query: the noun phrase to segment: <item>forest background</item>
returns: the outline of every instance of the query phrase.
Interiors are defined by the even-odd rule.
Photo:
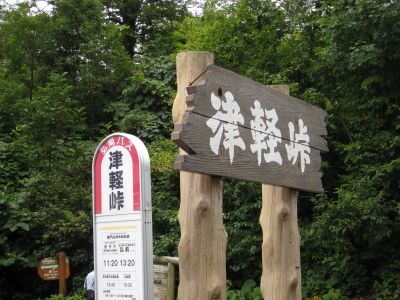
[[[179,173],[171,168],[178,148],[168,139],[173,128],[171,111],[176,89],[175,55],[183,51],[209,51],[215,54],[215,64],[265,84],[285,84],[291,87],[291,95],[328,111],[327,120],[329,153],[324,153],[322,166],[324,194],[300,192],[298,201],[301,248],[303,298],[345,299],[363,294],[373,299],[397,299],[400,295],[400,134],[400,3],[396,0],[293,0],[268,1],[255,0],[206,0],[201,14],[195,16],[187,10],[194,3],[166,0],[47,0],[51,8],[43,11],[35,9],[35,1],[0,7],[0,299],[38,299],[57,293],[57,281],[43,281],[37,274],[37,264],[43,258],[66,252],[70,259],[71,273],[68,290],[73,294],[81,294],[85,275],[92,269],[91,162],[96,146],[107,134],[120,131],[136,135],[146,143],[151,157],[154,234],[154,255],[176,256],[180,233],[177,217],[179,206]],[[259,184],[224,179],[224,220],[229,239],[227,249],[227,267],[228,287],[232,290],[239,289],[248,278],[260,283],[262,234],[258,221],[261,205],[261,190]]]

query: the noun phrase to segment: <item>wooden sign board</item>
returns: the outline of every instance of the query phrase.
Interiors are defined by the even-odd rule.
[[[38,273],[40,277],[44,280],[58,280],[60,276],[59,275],[59,264],[57,259],[55,258],[49,257],[41,260],[38,265]],[[67,257],[66,259],[65,270],[65,278],[68,278],[70,275],[69,261]]]
[[[272,89],[264,85],[232,72],[214,65],[209,65],[204,84],[186,88],[190,96],[186,96],[187,108],[181,124],[175,124],[175,130],[170,138],[190,155],[178,156],[174,165],[175,169],[282,186],[314,192],[323,192],[320,169],[320,151],[328,151],[327,143],[321,136],[327,134],[324,120],[327,114],[326,112],[298,99]]]

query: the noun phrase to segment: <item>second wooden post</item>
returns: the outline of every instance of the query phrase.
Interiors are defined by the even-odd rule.
[[[227,235],[223,225],[222,212],[222,180],[218,177],[194,173],[180,172],[181,205],[178,217],[181,228],[181,239],[178,247],[179,259],[180,281],[178,289],[178,300],[191,300],[226,299],[226,251]],[[185,98],[187,94],[186,88],[191,82],[194,86],[205,77],[204,73],[208,64],[213,63],[213,54],[208,52],[186,52],[178,54],[176,61],[177,67],[178,89],[176,98],[173,107],[173,114],[174,124],[182,123],[182,117],[186,110]],[[181,149],[181,155],[185,153]]]
[[[67,294],[66,279],[66,258],[67,260],[66,253],[64,252],[60,252],[59,255],[58,267],[59,269],[59,294],[63,296],[65,298]]]
[[[298,230],[297,211],[297,198],[298,192],[294,189],[274,185],[262,184],[262,209],[260,217],[260,223],[263,233],[262,256],[262,266],[263,268],[260,287],[265,300],[301,300],[301,280],[300,257],[300,235]],[[288,86],[268,86],[285,94],[289,94],[289,90]]]

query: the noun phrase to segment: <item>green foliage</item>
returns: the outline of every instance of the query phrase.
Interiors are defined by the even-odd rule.
[[[252,280],[246,280],[243,285],[241,289],[242,290],[228,290],[227,293],[227,299],[230,300],[261,300],[263,299],[260,288],[259,287],[255,287],[256,283]]]
[[[307,300],[315,299],[316,300],[348,300],[349,298],[345,296],[343,296],[340,290],[341,289],[336,289],[331,287],[330,283],[326,282],[319,281],[318,283],[320,286],[319,285],[317,289],[315,286],[310,288],[310,292],[309,293],[307,288],[302,288],[302,297]],[[311,271],[309,271],[308,274],[309,276],[306,281],[308,283],[312,282],[312,279],[315,279],[319,277],[312,276]],[[315,296],[311,297],[306,296],[311,294],[312,295],[318,294],[322,294],[322,297]],[[309,279],[312,278],[311,280]],[[317,291],[319,290],[320,292]]]
[[[33,15],[30,9],[31,7],[26,3],[17,5],[17,9],[11,10],[0,10],[0,19],[3,21],[0,27],[0,35],[1,37],[0,50],[2,62],[1,67],[4,68],[4,75],[17,79],[24,85],[28,98],[32,100],[34,90],[36,89],[37,85],[43,83],[43,75],[48,77],[48,67],[42,64],[46,57],[46,51],[50,41],[49,36],[49,32],[46,27],[50,20],[50,17],[44,13]]]
[[[226,230],[228,235],[227,254],[227,277],[235,288],[242,286],[245,278],[254,280],[255,282],[259,282],[261,275],[261,270],[259,267],[261,264],[261,255],[262,233],[258,220],[260,215],[261,207],[261,186],[258,184],[233,180],[224,179],[223,185],[224,211],[223,217]]]
[[[149,143],[161,137],[169,137],[172,129],[171,107],[172,101],[175,96],[175,69],[170,57],[162,57],[155,59],[142,59],[142,62],[136,66],[136,72],[125,89],[122,92],[122,100],[110,103],[107,111],[113,112],[115,121],[121,131],[136,135],[144,141]]]
[[[170,54],[173,48],[171,44],[170,37],[175,28],[175,21],[181,21],[186,13],[185,1],[170,1],[172,0],[160,1],[126,0],[127,1],[102,0],[108,18],[116,24],[123,26],[124,30],[121,33],[123,40],[123,44],[128,54],[132,57],[138,54],[150,54],[154,57],[161,55],[166,55]]]
[[[79,294],[68,295],[68,296],[64,298],[62,295],[58,294],[54,295],[51,295],[50,297],[42,299],[37,299],[40,300],[84,300],[86,299],[83,295]]]
[[[91,190],[91,160],[99,138],[110,133],[120,125],[129,132],[135,127],[139,128],[136,133],[148,141],[154,142],[159,158],[167,156],[177,148],[164,140],[164,136],[169,136],[171,125],[169,112],[171,100],[174,96],[175,74],[175,65],[169,58],[149,59],[132,63],[121,42],[124,28],[105,19],[99,1],[84,1],[67,0],[55,2],[52,13],[35,15],[30,10],[29,5],[24,4],[1,12],[2,22],[0,26],[2,41],[0,56],[0,106],[1,110],[0,139],[0,186],[6,188],[2,202],[1,244],[0,284],[8,288],[0,290],[0,298],[32,299],[32,294],[43,297],[54,293],[55,282],[44,282],[37,275],[35,267],[40,259],[66,252],[70,259],[71,275],[69,279],[69,291],[80,292],[86,274],[91,270],[93,260]],[[161,200],[175,200],[164,208],[160,207],[158,217],[160,221],[159,236],[172,237],[169,230],[176,235],[167,243],[165,238],[158,252],[173,252],[179,236],[176,224],[171,228],[178,201],[179,189],[174,189],[178,172],[159,166],[154,170],[158,175],[159,188],[153,194]],[[13,54],[10,49],[25,46],[13,43],[22,38],[25,27],[29,29],[28,33],[40,37],[38,43]],[[121,101],[120,106],[126,105],[128,114],[105,110],[112,102]],[[30,50],[36,53],[34,65],[12,65],[19,60],[24,63]],[[174,206],[169,218],[165,219],[163,212]],[[140,72],[147,72],[146,79],[138,76]],[[18,278],[22,271],[25,275],[23,282]],[[139,117],[133,112],[141,112]],[[32,79],[27,83],[25,77]]]
[[[149,145],[148,149],[150,154],[151,160],[152,191],[153,211],[153,246],[155,255],[177,256],[177,246],[179,242],[180,234],[180,229],[178,221],[179,195],[179,172],[171,168],[175,159],[175,155],[179,153],[176,145],[169,140],[164,139],[160,139]]]
[[[52,13],[53,28],[51,37],[56,46],[51,49],[53,61],[51,63],[59,74],[67,73],[68,83],[74,87],[73,97],[85,108],[87,129],[84,136],[89,138],[98,133],[100,123],[106,123],[112,119],[104,110],[108,103],[117,100],[126,84],[126,78],[132,75],[131,68],[131,62],[121,43],[123,28],[105,19],[103,8],[97,0],[66,0],[64,1],[55,1]]]
[[[348,298],[347,297],[341,296],[341,291],[338,289],[330,288],[327,294],[324,294],[322,297],[323,300],[348,300]]]
[[[287,30],[284,13],[275,6],[274,2],[253,0],[242,0],[233,2],[215,1],[206,1],[203,18],[192,17],[185,19],[175,37],[179,42],[179,51],[208,51],[215,54],[215,64],[266,84],[271,84],[271,76],[278,71],[279,58],[276,48]]]
[[[319,11],[323,17],[316,21],[319,27],[318,35],[325,40],[314,50],[317,54],[311,74],[316,77],[313,84],[330,99],[329,116],[328,120],[330,153],[324,157],[330,162],[327,175],[335,174],[327,184],[331,187],[325,196],[314,199],[314,223],[303,232],[303,244],[306,252],[303,256],[306,262],[313,254],[312,269],[321,273],[346,295],[368,292],[378,274],[383,266],[398,267],[392,263],[398,261],[398,224],[399,220],[398,207],[399,198],[397,194],[399,170],[397,153],[399,149],[398,138],[398,113],[397,100],[399,93],[398,86],[393,83],[392,78],[398,69],[398,48],[387,47],[388,35],[397,36],[398,28],[388,24],[398,24],[398,5],[380,2],[366,1],[333,1],[330,6],[322,6]],[[390,43],[397,44],[398,38],[389,38]],[[389,277],[396,279],[395,271]],[[389,288],[393,294],[396,288]]]
[[[397,1],[352,0],[312,1],[283,0],[278,3],[258,0],[206,1],[203,16],[188,16],[183,2],[172,1],[54,0],[52,13],[33,12],[34,3],[0,7],[0,275],[0,299],[32,299],[32,294],[43,298],[55,293],[57,283],[41,281],[34,267],[40,259],[65,251],[70,258],[71,267],[70,288],[79,300],[85,275],[92,269],[91,159],[99,139],[115,131],[132,133],[144,140],[150,151],[151,159],[155,255],[176,256],[180,233],[177,218],[179,206],[179,173],[171,168],[178,148],[168,140],[172,129],[171,106],[176,90],[174,49],[214,52],[216,64],[266,84],[289,84],[293,95],[328,111],[327,123],[330,152],[323,154],[322,170],[325,193],[317,195],[301,192],[299,196],[299,220],[301,237],[302,282],[304,297],[316,295],[314,299],[345,299],[349,296],[373,292],[376,299],[394,299],[399,296],[400,246],[400,199],[398,194],[400,173],[400,137],[399,75],[400,65],[400,7]],[[224,179],[224,221],[229,238],[227,250],[227,275],[232,288],[227,295],[233,299],[260,299],[259,289],[255,287],[261,275],[261,230],[258,224],[261,205],[260,185]]]
[[[399,269],[400,265],[398,260],[397,260],[385,265],[384,267],[379,269],[375,274],[377,279],[375,281],[373,286],[376,292],[376,300],[393,299],[397,299],[400,295],[400,286],[399,282],[400,278],[400,274]]]
[[[22,180],[24,194],[11,194],[9,190],[4,190],[2,204],[8,205],[1,208],[2,218],[1,244],[4,257],[0,266],[0,281],[9,288],[0,293],[1,298],[8,298],[12,295],[17,295],[21,299],[31,299],[32,292],[38,295],[46,295],[52,291],[53,285],[40,279],[35,271],[38,261],[46,257],[57,257],[59,252],[66,252],[70,260],[71,273],[69,290],[74,291],[81,289],[85,277],[91,268],[93,257],[91,205],[91,162],[96,144],[91,142],[84,143],[82,142],[72,156],[74,164],[61,164],[46,176],[38,174],[33,177]],[[17,278],[23,269],[30,280],[21,287],[13,279]]]
[[[26,200],[26,194],[22,193],[18,194],[8,194],[6,189],[3,189],[0,193],[0,266],[7,267],[11,265],[17,265],[20,267],[29,266],[29,260],[28,256],[31,256],[30,249],[31,249],[30,245],[26,245],[26,239],[33,224],[32,215],[28,208],[24,208],[24,203]]]
[[[330,288],[328,292],[321,297],[315,296],[311,298],[304,298],[307,300],[348,300],[349,298],[345,296],[342,296],[340,290],[338,289]]]
[[[302,298],[307,299],[313,295],[317,294],[321,294],[327,290],[327,284],[325,280],[325,274],[318,269],[318,267],[313,270],[311,268],[315,266],[309,266],[302,263]],[[307,253],[306,255],[307,257],[311,254]],[[303,255],[304,257],[304,250]]]
[[[56,166],[62,160],[59,155],[68,154],[64,152],[70,150],[66,147],[76,148],[76,144],[80,137],[79,133],[86,127],[83,122],[84,108],[78,106],[78,102],[71,99],[71,95],[73,87],[68,85],[63,75],[52,75],[48,84],[43,88],[40,87],[31,100],[22,100],[17,104],[23,112],[15,131],[15,134],[21,147],[26,148],[27,144],[31,149],[25,149],[25,153],[29,152],[31,161],[30,162],[46,173]],[[36,150],[32,152],[32,146]]]
[[[25,164],[26,160],[24,152],[17,146],[13,143],[4,143],[2,138],[0,138],[0,189],[7,187],[10,191],[18,182],[20,180],[30,175],[30,173],[28,169]]]

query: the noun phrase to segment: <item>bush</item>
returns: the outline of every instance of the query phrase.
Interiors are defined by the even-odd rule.
[[[86,300],[84,296],[80,294],[76,294],[70,295],[65,298],[60,294],[54,294],[56,295],[51,295],[50,297],[43,299],[37,299],[40,300]]]
[[[251,279],[246,281],[245,282],[242,287],[241,290],[231,290],[227,291],[227,299],[230,300],[261,300],[263,299],[260,288],[259,287],[255,287],[256,283],[252,280]]]

